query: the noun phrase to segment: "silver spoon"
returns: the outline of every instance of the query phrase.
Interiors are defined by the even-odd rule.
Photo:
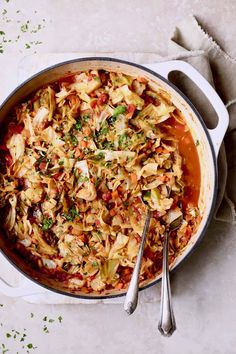
[[[137,257],[136,262],[131,279],[125,299],[124,306],[124,310],[128,313],[126,314],[131,315],[135,310],[137,306],[138,299],[139,281],[139,277],[141,266],[143,254],[144,249],[146,240],[146,236],[149,228],[152,212],[149,208],[148,210],[142,234],[141,241]],[[142,200],[147,206],[148,204],[145,200],[142,194]]]
[[[176,324],[173,309],[172,303],[170,283],[169,272],[169,262],[168,258],[169,246],[169,236],[172,231],[177,230],[180,226],[183,220],[183,215],[180,209],[178,208],[174,210],[170,210],[167,217],[167,222],[169,225],[169,231],[165,232],[164,236],[163,257],[162,283],[161,288],[161,307],[160,314],[161,312],[160,320],[158,326],[160,333],[164,336],[171,336],[176,329]]]

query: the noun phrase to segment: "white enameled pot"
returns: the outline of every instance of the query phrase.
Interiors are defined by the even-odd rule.
[[[201,74],[190,65],[182,61],[177,60],[173,61],[143,65],[143,66],[117,59],[97,57],[76,59],[58,64],[42,71],[30,78],[14,90],[3,103],[0,109],[0,124],[6,123],[6,118],[11,108],[23,100],[29,95],[41,87],[64,76],[85,70],[96,69],[102,69],[121,72],[135,76],[140,76],[145,77],[152,82],[153,86],[157,85],[163,88],[171,94],[173,103],[182,111],[194,139],[200,142],[197,148],[199,156],[201,171],[201,188],[199,202],[199,206],[202,216],[202,220],[196,233],[192,237],[184,250],[175,260],[171,268],[173,270],[196,248],[204,234],[213,214],[217,191],[217,155],[229,122],[228,113],[223,103],[211,85],[205,80]],[[113,297],[124,295],[125,291],[114,292],[108,291],[102,294],[86,294],[79,291],[74,292],[59,282],[48,278],[44,275],[32,270],[23,259],[16,255],[6,240],[3,234],[0,238],[0,248],[5,257],[22,273],[26,276],[25,281],[18,287],[10,287],[6,280],[0,278],[0,291],[9,296],[20,296],[37,294],[47,289],[56,292],[60,294],[89,299]],[[202,91],[208,99],[214,108],[218,116],[218,124],[216,128],[211,130],[207,129],[201,117],[193,105],[173,84],[168,81],[168,74],[173,71],[178,71],[182,72],[190,78]],[[151,281],[143,283],[139,289],[143,289],[154,284],[161,279],[161,274]]]

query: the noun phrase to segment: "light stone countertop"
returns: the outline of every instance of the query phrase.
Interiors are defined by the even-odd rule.
[[[26,353],[26,349],[22,349],[23,342],[6,337],[6,333],[14,329],[22,332],[25,327],[27,333],[26,344],[33,343],[38,349],[28,351],[43,354],[72,354],[76,353],[91,354],[228,354],[236,354],[236,278],[235,274],[236,264],[236,228],[219,222],[212,222],[202,242],[195,252],[172,277],[172,285],[176,318],[178,329],[171,338],[163,338],[158,334],[157,325],[159,314],[159,304],[142,304],[131,318],[125,315],[121,305],[31,305],[19,299],[11,299],[0,295],[0,301],[3,305],[0,309],[0,352],[4,343],[11,353]],[[26,54],[57,52],[94,52],[135,51],[166,53],[167,41],[175,24],[191,13],[196,15],[208,31],[215,34],[215,38],[231,56],[236,57],[236,29],[235,25],[236,5],[235,0],[203,0],[125,0],[43,0],[36,2],[28,0],[1,0],[0,5],[0,13],[7,11],[6,15],[0,15],[0,30],[4,31],[9,42],[4,44],[4,53],[0,55],[0,101],[16,85],[17,66]],[[43,331],[44,324],[43,317],[55,318],[63,316],[62,324],[56,321],[47,325],[49,333]],[[27,32],[22,32],[20,27],[29,20]],[[29,33],[39,25],[46,25],[36,33]],[[19,42],[13,42],[20,33]],[[29,49],[25,49],[25,44],[31,45]],[[31,41],[44,43],[35,45]],[[32,319],[30,313],[35,314]]]

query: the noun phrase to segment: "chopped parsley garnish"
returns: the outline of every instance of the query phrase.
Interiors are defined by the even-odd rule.
[[[71,139],[71,143],[73,146],[77,146],[78,144],[78,139],[74,136],[72,136]]]
[[[88,122],[89,118],[90,120],[90,115],[88,114],[84,114],[86,115],[82,115],[81,118],[84,122]]]
[[[103,135],[108,133],[109,132],[109,128],[107,127],[105,127],[99,131],[99,135]]]
[[[62,316],[59,316],[58,319],[58,320],[61,324],[62,320]]]
[[[103,143],[103,147],[106,149],[113,150],[114,148],[114,143],[109,141],[107,141]]]
[[[73,219],[77,216],[79,216],[79,214],[75,208],[76,207],[73,207],[69,209],[69,211],[71,215],[73,218]]]
[[[114,109],[113,113],[113,117],[117,117],[118,115],[126,112],[126,106],[118,106]]]
[[[200,145],[199,139],[198,141],[197,139],[195,145],[196,147]]]
[[[106,162],[105,165],[106,168],[110,168],[112,165],[112,163],[110,162]]]
[[[64,141],[70,141],[71,139],[71,135],[69,133],[65,133],[64,137],[63,138]]]
[[[123,133],[125,134],[120,135],[118,139],[119,146],[122,148],[125,148],[127,145],[129,137],[127,134],[128,133]]]
[[[61,159],[58,163],[59,165],[63,165],[64,163],[63,159],[62,161]]]
[[[49,219],[44,219],[42,223],[42,230],[45,231],[46,231],[52,227],[53,223],[53,222],[52,218],[47,218]]]
[[[82,123],[78,120],[74,126],[76,130],[81,130],[82,128]]]
[[[109,131],[109,126],[107,122],[105,122],[101,127],[99,131],[94,134],[94,139],[96,140],[103,135],[106,135]]]
[[[49,331],[46,325],[44,325],[43,330],[45,333],[49,333]]]
[[[77,146],[78,144],[78,140],[76,136],[72,135],[71,135],[68,133],[66,133],[62,139],[63,140],[67,142],[69,142],[73,145],[71,146]]]
[[[73,207],[69,209],[68,213],[62,213],[62,217],[63,217],[68,221],[73,221],[75,217],[80,216],[76,209],[74,208],[76,207]]]
[[[64,217],[67,221],[73,221],[73,220],[72,216],[68,213],[63,213],[61,214],[63,218]]]
[[[95,182],[95,187],[97,188],[102,180],[102,178],[97,178],[97,180]]]
[[[108,119],[109,124],[113,124],[112,125],[116,122],[117,117],[115,116],[113,116]]]
[[[23,32],[27,32],[28,30],[28,24],[27,23],[22,25],[21,26],[21,31]]]
[[[84,148],[86,149],[83,149],[83,153],[86,155],[92,153],[92,150],[88,148]]]
[[[151,191],[146,191],[148,192],[145,192],[144,196],[144,200],[146,200],[146,198],[150,198],[151,196]]]
[[[66,271],[68,271],[70,267],[70,263],[68,261],[67,263],[63,263],[63,264],[62,268]]]
[[[80,176],[78,179],[79,182],[83,183],[84,182],[88,182],[89,180],[90,179],[86,176]]]
[[[4,354],[8,352],[9,352],[9,350],[5,348],[5,346],[6,345],[2,344],[2,354]]]
[[[105,155],[103,152],[99,152],[99,153],[95,155],[96,160],[99,160],[104,159]]]

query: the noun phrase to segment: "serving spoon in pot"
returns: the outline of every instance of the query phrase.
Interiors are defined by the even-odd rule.
[[[161,301],[160,320],[158,326],[160,333],[164,336],[171,336],[176,329],[176,324],[173,310],[171,293],[169,271],[169,259],[168,255],[169,251],[169,236],[171,232],[177,230],[181,225],[183,220],[183,216],[182,212],[178,207],[174,210],[170,210],[167,215],[167,222],[169,225],[169,229],[164,234],[163,257],[162,275],[161,294]]]
[[[169,231],[165,233],[163,252],[163,276],[162,281],[161,304],[161,319],[159,323],[158,328],[163,335],[170,332],[170,327],[172,330],[171,335],[174,331],[176,329],[171,298],[170,283],[169,278],[169,274],[168,253],[169,233],[175,230],[179,227],[182,222],[182,213],[179,208],[178,211],[171,211],[168,213]],[[148,203],[144,197],[144,193],[142,193],[142,200],[144,204],[148,206],[148,210],[142,234],[141,242],[138,253],[135,265],[131,279],[125,299],[124,305],[124,309],[129,316],[134,312],[137,306],[138,299],[139,283],[139,277],[144,249],[146,240],[147,233],[149,228],[152,212]]]
[[[139,283],[139,278],[142,260],[145,244],[146,240],[146,236],[149,228],[152,212],[149,207],[149,205],[145,199],[144,200],[144,195],[142,192],[142,200],[144,204],[148,206],[148,210],[143,230],[141,238],[141,241],[136,261],[127,293],[125,299],[124,306],[124,310],[128,313],[126,314],[131,315],[135,310],[137,306],[138,299]]]

